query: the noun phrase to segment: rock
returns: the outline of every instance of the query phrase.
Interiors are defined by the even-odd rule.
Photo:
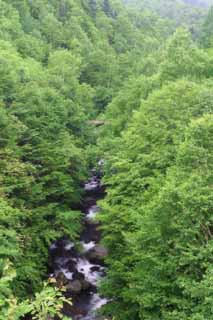
[[[87,289],[91,288],[91,283],[85,280],[81,280],[82,290],[89,290]]]
[[[98,242],[100,240],[100,236],[97,232],[97,234],[93,233],[95,234],[91,236],[91,240],[95,242]]]
[[[91,271],[94,272],[100,272],[101,271],[101,267],[99,266],[93,266],[92,268],[91,266]]]
[[[80,280],[76,280],[69,282],[66,286],[66,288],[67,290],[73,292],[71,293],[79,294],[82,290],[82,285]]]
[[[66,263],[66,268],[71,272],[75,272],[76,270],[76,261],[75,261],[71,259]]]
[[[60,287],[65,285],[69,282],[68,281],[65,276],[63,272],[59,272],[56,277],[57,286]]]
[[[90,260],[92,262],[101,262],[106,258],[108,254],[107,249],[100,245],[95,245],[92,249],[88,251],[86,255],[89,261]]]
[[[81,272],[76,271],[74,274],[74,276],[73,276],[75,280],[80,280],[80,281],[85,279],[85,275]]]
[[[86,197],[84,201],[84,205],[83,203],[85,211],[87,211],[91,206],[96,205],[96,199],[93,198],[95,197]]]
[[[90,219],[86,217],[86,223],[90,225],[99,226],[100,226],[100,223],[97,219],[96,221],[94,217],[94,219]]]
[[[75,320],[81,320],[82,318],[82,317],[86,316],[86,312],[84,312],[80,310],[81,311],[75,312],[78,314],[75,316]]]

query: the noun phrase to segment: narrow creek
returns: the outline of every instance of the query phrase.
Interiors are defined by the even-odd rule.
[[[50,257],[53,274],[50,276],[54,276],[57,280],[58,286],[66,286],[66,296],[72,298],[73,307],[65,306],[64,311],[65,315],[70,316],[71,319],[76,320],[97,320],[101,319],[97,314],[98,309],[107,303],[106,299],[97,293],[97,287],[98,283],[105,274],[104,259],[107,254],[106,250],[100,245],[101,235],[99,228],[99,224],[95,219],[101,209],[97,205],[97,201],[104,197],[104,189],[101,183],[101,177],[98,171],[92,170],[91,176],[90,180],[85,183],[84,187],[85,191],[85,195],[82,208],[83,216],[83,230],[80,236],[80,241],[82,248],[82,250],[77,249],[74,244],[65,237],[54,242],[50,248]]]

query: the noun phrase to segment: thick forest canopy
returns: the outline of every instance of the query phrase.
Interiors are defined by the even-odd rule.
[[[100,202],[101,209],[100,218],[104,246],[108,249],[106,276],[99,289],[109,302],[103,309],[104,317],[115,320],[209,320],[213,319],[212,264],[213,243],[212,194],[212,166],[213,52],[213,10],[211,1],[146,0],[140,1],[100,0],[0,0],[0,320],[40,320],[67,319],[61,312],[63,303],[67,303],[60,286],[43,283],[48,279],[49,267],[49,248],[52,242],[64,236],[80,247],[79,236],[82,229],[82,215],[80,211],[85,193],[83,185],[88,178],[90,169],[95,166],[99,159],[103,159],[103,183],[106,188],[106,198]]]
[[[132,6],[142,11],[147,10],[154,12],[158,15],[164,18],[169,20],[173,26],[173,31],[177,26],[184,25],[188,27],[195,38],[200,33],[200,28],[205,18],[209,6],[213,5],[213,3],[211,0],[207,1],[192,0],[186,1],[188,0],[132,0],[128,1],[128,0],[124,3],[131,7]]]
[[[104,181],[107,187],[107,197],[101,202],[102,212],[101,218],[104,242],[109,251],[107,276],[102,286],[102,290],[113,302],[106,307],[106,314],[113,314],[118,320],[139,319],[188,319],[211,319],[213,315],[212,310],[212,238],[212,152],[212,66],[211,37],[209,24],[212,22],[210,9],[200,33],[202,37],[199,41],[200,46],[193,40],[191,34],[183,28],[178,28],[161,49],[161,55],[155,68],[153,74],[130,79],[108,106],[104,116],[107,124],[101,129],[99,141],[101,155],[106,159]],[[206,45],[205,39],[208,40],[208,50],[203,49]]]

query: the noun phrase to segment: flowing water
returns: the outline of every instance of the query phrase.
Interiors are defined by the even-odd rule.
[[[99,225],[95,219],[101,209],[97,205],[97,201],[104,197],[104,189],[101,185],[100,177],[94,169],[91,179],[85,184],[85,198],[83,208],[84,217],[83,222],[84,227],[80,239],[82,250],[76,250],[75,245],[66,238],[60,239],[54,242],[50,248],[50,255],[53,272],[51,276],[56,277],[59,286],[65,285],[67,289],[67,297],[72,297],[73,307],[65,306],[64,311],[65,314],[74,320],[97,320],[101,318],[96,313],[108,300],[100,296],[97,292],[97,287],[98,283],[105,274],[105,269],[103,260],[107,253],[105,249],[99,245],[101,238],[101,233],[99,229]]]

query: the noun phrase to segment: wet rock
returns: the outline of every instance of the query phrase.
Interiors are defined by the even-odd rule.
[[[92,237],[91,235],[91,240],[97,242],[100,240],[100,236],[97,232],[97,234],[94,234]]]
[[[107,257],[108,253],[106,249],[105,247],[104,249],[104,247],[100,245],[97,245],[92,248],[92,249],[88,251],[86,255],[89,260],[96,263],[97,262],[103,262],[103,260]]]
[[[63,237],[63,238],[57,240],[52,243],[49,249],[50,253],[50,256],[54,258],[55,257],[69,257],[71,253],[73,255],[71,256],[76,256],[77,253],[75,248],[75,244],[68,239],[67,237]]]
[[[91,266],[91,271],[94,272],[100,272],[101,271],[101,267],[99,266],[93,266],[92,268]]]
[[[86,314],[86,312],[84,312],[80,310],[78,311],[76,311],[77,317],[76,315],[74,319],[77,320],[81,320],[83,316],[84,317]]]
[[[74,279],[77,280],[83,281],[85,279],[85,275],[81,272],[76,271],[74,274]]]
[[[87,243],[92,241],[97,242],[100,240],[101,236],[101,232],[98,227],[97,225],[85,223],[85,229],[83,233],[82,234],[82,240]]]
[[[96,199],[95,201],[94,197],[89,197],[85,198],[83,206],[84,206],[84,210],[86,211],[91,207],[94,205],[96,205]]]
[[[88,219],[88,217],[86,223],[90,225],[94,225],[99,226],[100,224],[98,220],[95,220],[95,218],[93,219]]]
[[[63,272],[59,272],[56,277],[57,286],[60,287],[65,285],[69,282],[68,281]]]
[[[86,311],[81,309],[82,308],[78,308],[74,306],[66,305],[66,303],[64,304],[65,306],[64,305],[65,314],[69,317],[71,317],[71,319],[78,320],[78,319],[82,319],[82,317],[86,316],[87,312]]]
[[[86,290],[90,289],[92,285],[91,284],[91,283],[85,280],[81,280],[82,290]]]
[[[72,259],[70,259],[66,264],[66,268],[71,272],[75,272],[76,270],[76,261],[75,261]]]
[[[66,288],[67,290],[73,292],[71,293],[79,294],[82,290],[83,288],[80,280],[76,280],[69,282],[66,286]]]

